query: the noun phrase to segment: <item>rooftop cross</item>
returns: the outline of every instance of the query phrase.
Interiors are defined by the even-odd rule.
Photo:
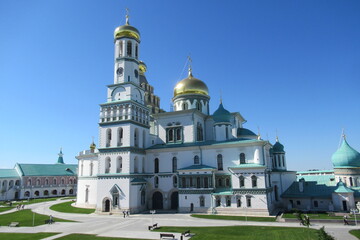
[[[129,10],[130,9],[126,8],[126,25],[129,25]]]
[[[192,60],[190,55],[188,56],[189,66],[189,77],[192,76]]]

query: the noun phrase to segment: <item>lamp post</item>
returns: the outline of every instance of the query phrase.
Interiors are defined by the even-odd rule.
[[[354,215],[355,219],[355,224],[357,227],[357,222],[356,213],[359,211],[356,209],[350,209],[350,213],[351,211]]]
[[[152,215],[152,225],[154,224],[153,221],[154,223],[153,218],[154,220],[154,215],[156,212],[156,210],[150,210],[150,212]]]

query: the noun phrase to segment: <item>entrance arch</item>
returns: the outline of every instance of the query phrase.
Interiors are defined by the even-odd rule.
[[[179,198],[178,197],[178,192],[173,192],[171,195],[171,209],[178,209],[178,204],[179,206],[178,202]]]
[[[152,205],[153,209],[163,209],[163,197],[162,193],[161,193],[158,191],[154,193],[152,197],[152,203],[153,203]]]
[[[110,200],[108,199],[106,199],[104,203],[104,212],[110,212]]]

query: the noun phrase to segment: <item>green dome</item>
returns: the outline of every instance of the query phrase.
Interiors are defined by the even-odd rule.
[[[238,128],[237,131],[237,136],[238,138],[252,136],[258,136],[255,133],[248,129],[244,128]]]
[[[231,116],[230,112],[225,109],[224,108],[222,104],[221,102],[218,108],[214,113],[213,116],[212,116],[216,124],[217,123],[230,123]]]
[[[341,146],[332,156],[332,162],[334,167],[338,167],[342,168],[347,167],[360,167],[360,153],[358,152],[354,149],[347,143],[346,139],[344,139]]]
[[[272,149],[274,153],[285,153],[284,148],[284,146],[277,140],[279,139],[276,139],[276,143],[274,144]]]

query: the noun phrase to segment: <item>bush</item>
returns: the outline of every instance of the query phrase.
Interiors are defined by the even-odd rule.
[[[324,227],[322,227],[318,232],[318,239],[321,240],[335,240],[334,238],[325,232]]]

